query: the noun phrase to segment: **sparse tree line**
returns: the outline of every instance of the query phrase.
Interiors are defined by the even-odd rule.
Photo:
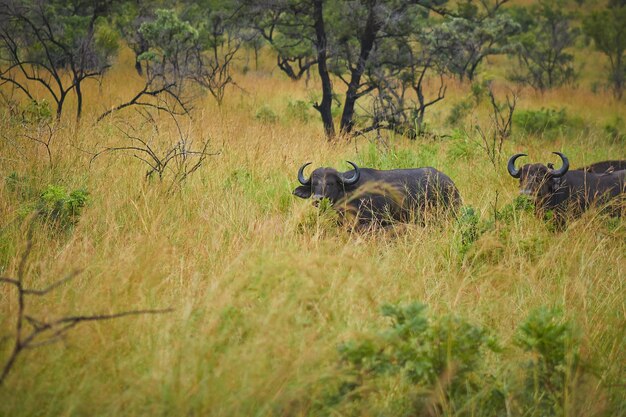
[[[59,120],[63,114],[68,97],[75,95],[75,119],[80,120],[84,108],[83,87],[86,82],[101,80],[114,61],[123,43],[135,53],[135,70],[144,81],[142,88],[129,94],[128,99],[100,112],[97,121],[129,107],[146,107],[166,111],[174,115],[188,114],[199,91],[206,91],[221,105],[228,88],[236,86],[232,68],[244,49],[253,49],[257,58],[260,47],[270,48],[276,57],[276,66],[295,82],[315,72],[321,95],[312,105],[318,112],[328,139],[388,128],[414,137],[425,132],[425,111],[445,98],[447,78],[453,77],[471,82],[480,74],[482,64],[489,56],[505,54],[516,59],[516,70],[506,77],[541,91],[576,82],[577,74],[573,53],[579,41],[586,40],[608,58],[608,82],[617,99],[622,99],[626,74],[626,3],[622,0],[611,0],[606,8],[585,14],[558,0],[542,0],[530,7],[512,7],[504,0],[449,3],[445,0],[228,0],[224,1],[206,0],[0,0],[0,82],[5,100],[22,95],[31,100],[49,99]]]

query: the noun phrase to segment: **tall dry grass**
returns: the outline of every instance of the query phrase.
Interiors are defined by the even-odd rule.
[[[306,400],[315,397],[319,381],[336,371],[338,343],[381,326],[380,305],[386,302],[424,301],[434,315],[452,312],[493,330],[505,345],[511,341],[520,322],[538,306],[560,306],[582,335],[582,355],[590,369],[591,383],[570,393],[575,415],[599,415],[625,411],[626,226],[593,211],[574,221],[564,232],[555,232],[531,215],[523,215],[506,228],[498,227],[483,234],[464,255],[459,252],[457,225],[405,226],[390,232],[358,234],[330,225],[309,204],[292,196],[298,167],[305,161],[343,168],[346,160],[382,168],[432,165],[448,174],[456,183],[465,201],[484,218],[491,216],[495,202],[503,207],[517,195],[517,185],[504,168],[505,159],[495,170],[473,140],[449,139],[411,141],[392,137],[390,151],[359,138],[349,143],[327,144],[314,111],[310,123],[285,118],[288,100],[307,100],[318,90],[314,79],[308,89],[285,79],[267,66],[236,78],[245,92],[231,90],[220,109],[207,97],[194,109],[194,120],[182,125],[197,137],[210,137],[212,150],[219,150],[180,189],[168,194],[166,184],[143,179],[147,167],[127,154],[107,154],[90,163],[91,153],[126,139],[114,126],[139,119],[130,110],[93,127],[90,119],[125,96],[138,81],[125,57],[99,85],[93,84],[86,91],[87,115],[76,132],[69,122],[52,143],[54,166],[49,166],[40,145],[12,136],[12,129],[5,125],[8,139],[0,141],[0,239],[8,261],[0,266],[0,276],[14,276],[24,246],[23,199],[4,179],[16,172],[35,193],[50,184],[87,189],[92,197],[75,227],[69,233],[38,226],[28,273],[29,286],[42,287],[78,267],[85,270],[73,281],[28,306],[34,315],[52,318],[65,313],[107,313],[126,309],[174,307],[174,313],[90,324],[74,329],[63,342],[25,353],[0,391],[0,416],[239,415],[302,415],[313,412]],[[626,158],[624,143],[610,142],[599,127],[546,139],[522,136],[505,145],[505,155],[526,150],[534,161],[548,162],[554,149],[567,153],[574,166],[609,158]],[[601,126],[608,117],[626,114],[626,105],[614,102],[608,94],[565,88],[542,95],[523,90],[519,108],[566,106],[569,111]],[[16,312],[16,297],[11,287],[0,287],[0,354],[7,354]],[[452,85],[443,104],[429,115],[433,129],[447,130],[443,122],[451,106],[468,93],[468,86]],[[253,117],[262,105],[273,108],[280,120],[265,124]],[[160,136],[165,141],[175,137],[171,125]],[[519,350],[505,353],[512,360],[523,360]],[[487,361],[496,369],[504,366],[493,358]]]

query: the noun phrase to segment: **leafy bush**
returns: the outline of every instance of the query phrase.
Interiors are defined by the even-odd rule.
[[[421,409],[431,393],[437,386],[444,391],[447,399],[460,399],[468,395],[477,395],[479,381],[484,382],[486,377],[481,373],[485,351],[499,352],[499,347],[495,339],[484,329],[453,315],[434,316],[429,319],[426,315],[426,305],[419,303],[414,303],[403,306],[389,304],[382,306],[382,315],[391,319],[389,327],[373,336],[347,342],[337,347],[346,378],[331,398],[337,404],[344,402],[367,401],[374,393],[371,388],[390,376],[400,377],[413,390],[412,395],[418,398],[417,403],[408,406]],[[442,383],[442,377],[448,380]],[[448,404],[454,404],[453,400]]]
[[[574,335],[573,326],[563,318],[562,312],[558,309],[550,309],[543,307],[530,313],[527,319],[520,325],[514,342],[525,351],[531,354],[532,358],[526,366],[526,386],[521,395],[521,400],[527,409],[524,415],[558,416],[563,414],[567,391],[570,387],[573,374],[578,363],[578,342]]]
[[[310,104],[306,102],[301,100],[297,100],[293,101],[290,100],[287,106],[286,115],[291,119],[306,123],[310,120],[311,116],[309,112]]]
[[[521,110],[515,113],[513,119],[514,126],[527,134],[553,136],[558,133],[562,133],[566,129],[570,127],[581,127],[582,122],[578,119],[568,117],[566,110],[562,108],[558,110],[543,108],[539,110]]]
[[[473,243],[480,237],[478,225],[480,220],[474,208],[467,206],[461,208],[460,214],[457,220],[457,226],[460,236],[460,244],[459,251],[461,255],[465,255]]]
[[[532,213],[535,207],[533,199],[526,195],[518,195],[512,202],[506,205],[498,211],[497,216],[497,220],[500,220],[509,223],[515,218],[519,217],[523,213]]]
[[[254,118],[264,123],[271,124],[278,122],[278,117],[274,111],[269,107],[263,104],[257,111]]]
[[[605,134],[614,142],[626,142],[626,132],[624,132],[624,122],[622,118],[617,115],[612,121],[606,124],[603,129]]]
[[[60,226],[62,228],[69,228],[75,224],[88,200],[89,193],[84,189],[79,189],[68,192],[64,187],[56,185],[50,185],[42,192],[35,208],[39,216],[52,224]]]
[[[447,156],[452,159],[455,160],[463,159],[467,160],[473,158],[479,150],[479,146],[476,142],[471,140],[468,135],[463,133],[459,131],[455,131],[452,137],[450,148],[448,149]]]
[[[27,123],[38,124],[43,124],[51,122],[53,117],[53,112],[48,101],[44,99],[40,100],[33,100],[35,99],[29,101],[22,112],[22,116],[23,122]]]
[[[463,121],[467,116],[470,112],[474,106],[473,100],[465,99],[460,101],[453,105],[451,109],[449,114],[446,119],[446,125],[453,127],[457,127],[461,125]]]

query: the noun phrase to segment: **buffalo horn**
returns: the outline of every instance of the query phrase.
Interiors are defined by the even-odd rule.
[[[360,175],[360,170],[358,166],[354,163],[350,161],[345,161],[349,164],[353,166],[354,170],[354,175],[350,178],[343,178],[342,182],[343,182],[344,185],[352,185],[359,181]]]
[[[554,152],[552,153],[557,155],[561,158],[562,162],[562,165],[560,169],[556,170],[551,170],[550,173],[553,177],[557,177],[555,178],[561,177],[566,174],[569,168],[569,161],[567,157],[561,153],[559,152]]]
[[[508,171],[511,176],[515,178],[519,178],[521,174],[520,175],[520,170],[515,168],[515,162],[518,158],[523,156],[527,156],[527,155],[523,153],[519,153],[514,155],[509,159],[507,167]]]
[[[298,179],[301,184],[306,186],[310,184],[311,179],[305,179],[303,172],[306,167],[312,163],[310,162],[308,162],[301,166],[298,172]]]

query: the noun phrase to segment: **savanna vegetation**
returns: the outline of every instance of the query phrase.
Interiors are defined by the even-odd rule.
[[[536,217],[532,202],[519,196],[519,185],[506,171],[507,156],[524,151],[532,162],[559,163],[551,151],[565,152],[574,167],[609,159],[626,159],[626,104],[624,100],[626,5],[619,1],[462,1],[187,0],[131,1],[0,0],[0,416],[625,416],[626,407],[626,225],[623,219],[594,208],[557,229],[548,216]],[[324,203],[316,208],[292,195],[302,163],[347,169],[346,160],[377,169],[433,166],[453,178],[464,202],[454,219],[358,232],[339,223],[336,213]]]

